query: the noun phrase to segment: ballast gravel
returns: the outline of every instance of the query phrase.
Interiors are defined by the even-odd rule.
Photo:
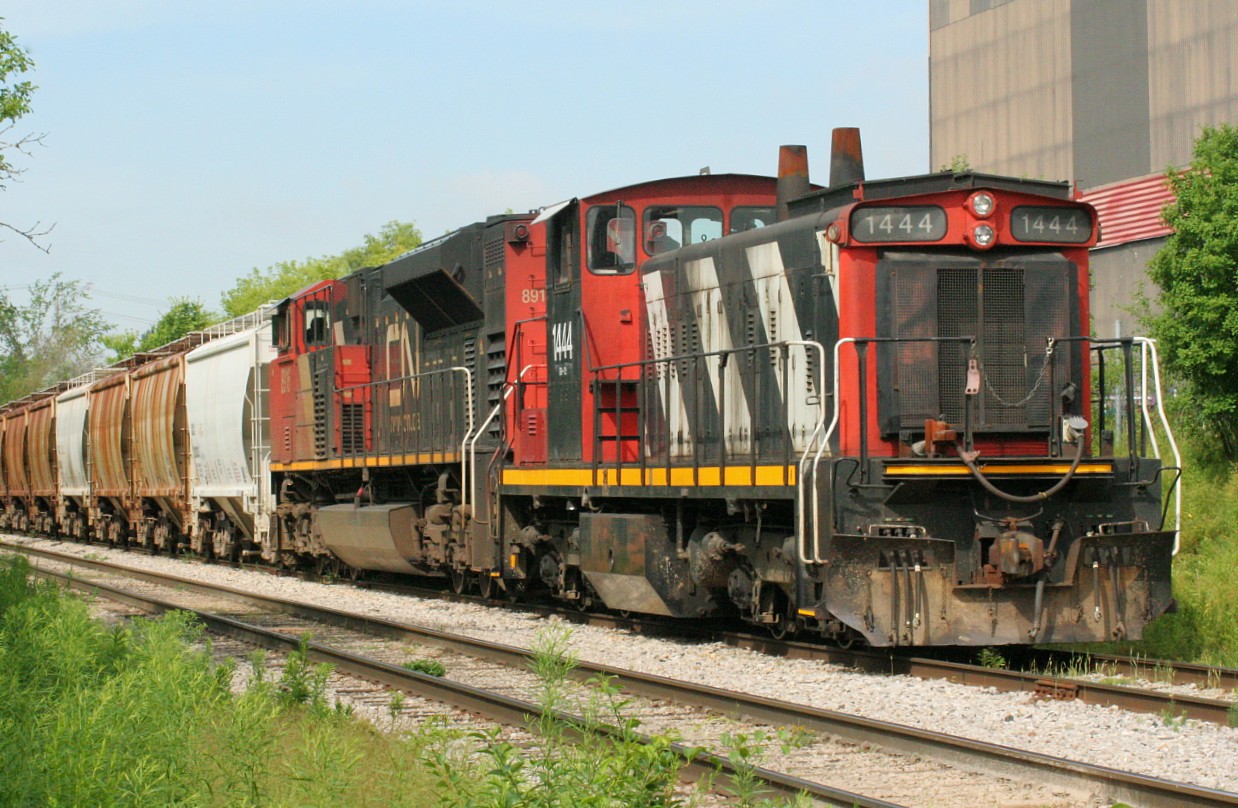
[[[1230,792],[1238,792],[1238,729],[1169,716],[1148,715],[1069,701],[1038,700],[1025,693],[1002,693],[989,689],[911,677],[874,675],[811,660],[780,659],[716,643],[646,636],[610,629],[573,625],[569,642],[573,653],[583,660],[799,703]],[[6,536],[11,541],[104,560],[282,597],[529,648],[550,619],[481,605],[457,603],[313,582],[78,544]]]

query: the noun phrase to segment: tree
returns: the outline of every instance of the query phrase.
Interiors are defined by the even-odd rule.
[[[14,138],[10,135],[17,125],[17,121],[31,111],[31,98],[36,87],[28,80],[16,80],[33,68],[34,63],[25,49],[18,45],[14,36],[2,27],[4,18],[0,18],[0,190],[7,188],[8,183],[19,177],[25,170],[14,165],[8,157],[15,152],[27,156],[31,156],[31,149],[42,142],[42,135],[28,134]],[[0,227],[18,234],[46,253],[47,249],[37,239],[51,231],[51,227],[44,228],[38,221],[27,228],[0,221]]]
[[[140,335],[133,331],[127,331],[110,334],[102,337],[102,343],[114,353],[109,362],[121,361],[136,353],[150,351],[175,341],[192,332],[203,330],[220,319],[208,310],[201,301],[188,298],[171,298],[169,310],[152,326]]]
[[[1146,324],[1158,342],[1169,372],[1178,383],[1184,411],[1192,416],[1201,430],[1217,440],[1227,460],[1238,460],[1238,129],[1228,124],[1217,128],[1205,127],[1195,144],[1193,162],[1186,172],[1168,171],[1168,182],[1177,200],[1166,206],[1162,219],[1175,230],[1148,266],[1151,279],[1160,287],[1160,313],[1147,318]]]
[[[338,255],[281,262],[262,270],[255,268],[239,279],[233,287],[222,294],[222,307],[229,317],[237,317],[255,310],[262,304],[272,300],[280,300],[319,280],[341,277],[363,267],[379,266],[420,245],[422,241],[421,233],[413,223],[393,220],[384,225],[377,235],[367,234],[362,245],[346,250]]]
[[[84,305],[87,295],[81,282],[64,280],[58,273],[45,280],[37,281],[29,286],[29,302],[24,305],[15,304],[4,290],[0,290],[0,402],[7,402],[89,371],[100,359],[100,338],[109,330],[101,313]]]

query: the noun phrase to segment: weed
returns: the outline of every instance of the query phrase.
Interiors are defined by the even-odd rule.
[[[1008,665],[1007,660],[1002,654],[990,648],[981,648],[977,657],[977,663],[983,667],[993,669],[1005,669]]]
[[[388,712],[393,726],[401,714],[405,703],[405,694],[401,691],[397,690],[393,690],[390,695],[388,706]]]
[[[1175,731],[1180,731],[1185,723],[1186,717],[1185,713],[1174,713],[1172,708],[1166,708],[1160,712],[1160,717],[1163,725]]]
[[[1238,702],[1234,702],[1227,711],[1227,719],[1229,727],[1238,727]]]
[[[288,705],[301,704],[306,705],[316,712],[326,712],[325,695],[326,683],[333,669],[331,665],[324,663],[311,665],[309,661],[309,634],[301,636],[297,649],[287,655],[277,692],[282,703]]]
[[[791,727],[781,727],[777,729],[775,736],[779,743],[782,754],[786,755],[795,750],[807,747],[816,741],[816,734],[799,725]]]
[[[445,666],[440,662],[436,660],[422,658],[405,662],[402,666],[408,670],[423,673],[437,677],[443,677],[446,672]]]

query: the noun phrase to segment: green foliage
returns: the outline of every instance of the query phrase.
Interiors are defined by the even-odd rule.
[[[81,282],[66,280],[58,272],[46,279],[35,281],[28,287],[29,301],[22,305],[13,302],[7,292],[0,290],[0,402],[6,402],[45,388],[90,370],[99,360],[100,339],[109,330],[100,312],[85,305],[87,294]]]
[[[1212,436],[1228,460],[1238,460],[1238,128],[1226,124],[1217,128],[1205,127],[1195,144],[1193,165],[1183,173],[1170,170],[1167,180],[1177,200],[1165,208],[1163,219],[1174,231],[1149,265],[1149,275],[1160,288],[1161,312],[1146,321],[1152,335],[1159,340],[1167,370],[1177,382],[1195,431]]]
[[[20,46],[10,32],[0,28],[0,132],[7,132],[22,117],[31,112],[31,98],[36,87],[28,80],[15,80],[34,68],[34,63],[25,49]],[[21,148],[21,144],[6,144],[0,150],[0,189],[7,187],[8,180],[20,172],[12,165],[3,153],[4,148]]]
[[[957,154],[951,159],[950,163],[942,166],[939,170],[943,172],[948,171],[957,174],[970,172],[973,170],[966,155],[962,154]]]
[[[219,317],[208,310],[201,301],[185,297],[171,299],[169,310],[152,326],[140,335],[133,331],[116,332],[102,337],[102,344],[113,352],[108,363],[118,362],[140,352],[151,351],[175,341],[193,332],[202,330],[218,321]]]
[[[436,660],[422,658],[405,662],[402,667],[408,670],[424,673],[436,677],[441,677],[445,675],[446,671],[445,666],[440,662]]]
[[[21,78],[35,66],[27,51],[18,44],[14,36],[2,27],[4,20],[0,17],[0,190],[6,189],[10,181],[24,173],[25,169],[17,167],[10,158],[15,153],[30,157],[33,146],[42,145],[42,135],[28,134],[16,137],[10,135],[18,120],[32,111],[31,99],[36,88],[30,81]],[[38,221],[28,228],[0,221],[0,229],[6,229],[23,237],[36,247],[46,252],[48,248],[38,242],[38,238],[50,232],[51,227],[42,228]]]
[[[382,733],[340,708],[324,708],[325,666],[309,664],[307,639],[289,655],[276,682],[266,677],[267,654],[255,651],[247,687],[237,689],[235,662],[217,663],[188,644],[202,641],[202,628],[183,612],[110,628],[91,620],[84,602],[59,594],[53,585],[31,582],[25,558],[0,558],[0,772],[0,805],[215,806],[302,805],[329,806],[470,806],[523,806],[527,808],[667,808],[689,804],[674,789],[685,758],[665,736],[643,743],[612,682],[600,679],[583,689],[568,681],[573,667],[564,629],[549,631],[537,644],[534,668],[556,678],[542,684],[548,702],[532,721],[541,738],[531,750],[512,745],[495,731],[469,732],[449,727],[443,718],[430,719],[409,733]],[[732,754],[753,776],[764,738],[743,738]],[[774,805],[760,796],[759,780],[749,777],[739,805]],[[794,728],[776,735],[785,751],[812,736]],[[551,702],[581,718],[564,721],[550,706]],[[389,709],[393,719],[403,707],[403,698],[392,697]]]
[[[983,667],[993,669],[1004,669],[1008,667],[1007,659],[999,652],[991,648],[981,648],[977,656],[977,664]]]
[[[421,244],[422,235],[413,223],[393,220],[384,225],[377,234],[366,234],[363,244],[335,255],[280,262],[263,270],[255,268],[239,279],[233,287],[222,294],[222,307],[229,317],[240,316],[255,310],[262,304],[272,300],[280,300],[317,281],[341,277],[361,268],[381,265]]]
[[[1238,568],[1238,542],[1233,539],[1233,527],[1238,521],[1238,467],[1200,460],[1213,457],[1215,446],[1201,446],[1201,441],[1215,442],[1198,434],[1178,435],[1184,464],[1182,520],[1180,552],[1173,560],[1173,592],[1178,612],[1159,617],[1147,627],[1140,642],[1103,643],[1093,649],[1157,659],[1169,659],[1232,667],[1238,665],[1238,579],[1232,572]]]

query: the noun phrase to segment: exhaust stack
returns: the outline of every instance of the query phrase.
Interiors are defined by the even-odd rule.
[[[807,194],[810,190],[807,149],[804,145],[782,145],[779,151],[779,164],[776,188],[776,221],[785,221],[788,217],[788,203]]]
[[[860,134],[859,129],[854,127],[842,127],[833,129],[830,174],[830,188],[862,181],[865,179]]]

